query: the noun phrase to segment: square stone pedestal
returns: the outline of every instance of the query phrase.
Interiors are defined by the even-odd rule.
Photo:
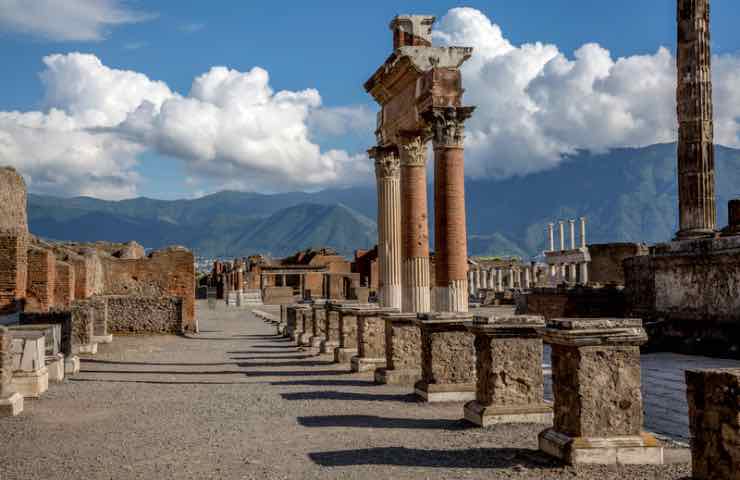
[[[325,337],[320,346],[320,353],[325,354],[334,354],[335,349],[340,346],[339,331],[339,317],[338,304],[332,303],[327,303],[326,306],[323,323],[324,327],[323,329]]]
[[[298,346],[310,346],[310,340],[313,335],[313,314],[312,309],[307,304],[305,307],[297,311],[298,319],[302,324],[301,333],[298,340]]]
[[[648,340],[640,319],[622,319],[595,318],[591,319],[548,319],[543,340],[552,347],[552,376],[554,403],[553,427],[539,434],[539,445],[541,450],[570,464],[590,463],[607,464],[659,464],[663,462],[663,450],[652,436],[642,432],[643,418],[639,346]]]
[[[357,323],[357,355],[351,359],[351,371],[356,372],[374,371],[378,368],[382,368],[386,366],[385,346],[385,322],[382,317],[384,314],[396,312],[396,309],[372,308],[366,308],[358,307],[356,311]]]
[[[42,394],[48,390],[49,375],[48,370],[45,366],[34,371],[14,371],[12,383],[14,389],[25,398],[39,398]]]
[[[69,376],[70,375],[75,375],[79,373],[80,369],[80,361],[78,356],[74,355],[65,358],[64,363],[65,375]]]
[[[356,309],[353,305],[352,307],[335,307],[338,312],[338,329],[339,345],[334,351],[334,362],[342,364],[351,363],[351,358],[357,355],[357,322]]]
[[[465,327],[465,322],[472,320],[472,315],[467,313],[431,313],[418,315],[415,321],[421,332],[421,360],[422,378],[414,385],[415,393],[423,400],[429,402],[467,402],[475,399],[476,389],[475,356],[474,337]]]
[[[0,417],[15,416],[19,414],[23,411],[24,405],[24,397],[20,393],[16,392],[5,398],[0,398]]]
[[[46,356],[46,366],[48,370],[49,374],[49,381],[55,383],[59,383],[63,382],[65,375],[65,367],[64,358],[63,354],[59,353],[59,354],[51,356]]]
[[[385,324],[386,358],[386,367],[377,369],[374,378],[376,383],[395,385],[408,385],[412,386],[421,379],[421,335],[419,327],[415,323],[416,313],[395,313],[383,316]]]
[[[473,321],[464,325],[475,337],[476,363],[477,380],[476,387],[476,399],[466,404],[464,408],[464,416],[468,421],[483,427],[503,423],[541,423],[550,424],[552,420],[552,406],[544,402],[544,379],[542,367],[543,347],[541,336],[537,331],[545,326],[544,317],[539,316],[490,314],[482,316],[475,316]]]

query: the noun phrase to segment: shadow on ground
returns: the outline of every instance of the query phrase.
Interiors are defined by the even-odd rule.
[[[418,397],[414,394],[371,394],[350,392],[330,391],[315,391],[313,392],[305,392],[283,393],[280,395],[286,400],[330,400],[353,401],[387,401],[409,403],[419,403]]]
[[[321,416],[299,417],[297,419],[298,423],[305,427],[319,428],[324,427],[361,428],[415,429],[458,431],[474,428],[474,426],[465,420],[428,419],[412,418],[392,418],[369,415],[338,415],[334,416]]]
[[[309,458],[320,466],[335,467],[362,465],[391,465],[411,467],[438,468],[467,468],[496,469],[511,468],[519,466],[523,469],[550,470],[562,468],[562,463],[536,450],[509,448],[478,448],[459,450],[429,450],[400,447],[381,447],[375,448],[308,453]]]

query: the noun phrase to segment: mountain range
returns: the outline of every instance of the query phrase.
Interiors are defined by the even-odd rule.
[[[83,241],[101,240],[118,241],[136,240],[147,248],[157,248],[171,244],[185,245],[201,256],[223,257],[261,253],[273,256],[285,256],[303,248],[329,246],[348,256],[357,248],[370,248],[377,240],[375,187],[365,186],[346,189],[330,189],[314,193],[265,194],[225,191],[195,199],[167,201],[141,198],[119,201],[106,201],[86,197],[64,198],[28,194],[29,222],[32,233],[49,239]],[[531,256],[545,248],[545,229],[548,222],[584,216],[588,219],[588,243],[624,241],[653,243],[670,239],[677,229],[676,144],[660,144],[647,147],[616,149],[600,154],[582,152],[564,159],[556,168],[524,176],[501,179],[467,179],[466,198],[469,250],[472,255],[501,256]],[[718,221],[721,226],[726,223],[727,201],[740,193],[740,150],[717,146],[715,154]],[[430,202],[430,218],[433,218],[433,206]]]

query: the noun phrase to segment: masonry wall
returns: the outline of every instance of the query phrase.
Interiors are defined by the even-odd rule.
[[[102,258],[102,263],[104,295],[131,295],[141,297],[158,297],[175,296],[183,299],[183,321],[184,329],[188,331],[195,330],[195,279],[194,258],[192,252],[182,247],[170,247],[170,248],[154,252],[145,258],[133,259]]]
[[[648,254],[648,248],[646,245],[634,243],[612,243],[608,244],[594,244],[588,246],[591,261],[589,267],[589,283],[610,284],[625,285],[625,276],[623,266],[623,261],[628,258],[644,255]]]
[[[0,171],[0,314],[15,313],[21,306],[20,302],[26,297],[28,232],[27,213],[27,196],[25,183],[23,179],[13,168],[3,167]]]
[[[75,281],[74,270],[69,263],[63,262],[57,260],[55,267],[56,273],[54,295],[54,306],[62,308],[69,307],[74,297]]]
[[[294,303],[293,291],[292,287],[268,287],[263,290],[263,303],[266,305],[277,305]]]
[[[32,247],[27,251],[28,259],[27,282],[27,296],[25,310],[30,311],[47,312],[50,307],[54,305],[54,296],[56,284],[56,259],[53,253],[48,250],[36,247]]]
[[[167,334],[179,334],[186,330],[186,325],[184,321],[185,307],[183,300],[179,297],[168,296],[160,297],[133,295],[113,295],[104,297],[107,306],[108,324],[107,322],[108,332],[114,334],[150,334],[154,333]]]
[[[13,168],[7,167],[0,167],[0,231],[15,231],[28,232],[27,211],[27,192],[25,183],[23,179]]]
[[[623,290],[615,288],[598,288],[576,287],[571,289],[559,288],[535,288],[528,294],[522,295],[522,301],[518,301],[517,310],[518,314],[543,315],[546,319],[576,317],[594,318],[607,317],[625,317],[626,304]]]

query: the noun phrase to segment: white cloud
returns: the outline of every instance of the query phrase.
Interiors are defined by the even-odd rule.
[[[675,58],[666,48],[659,48],[655,53],[614,59],[608,50],[596,44],[584,44],[569,58],[554,45],[535,43],[514,46],[504,36],[500,28],[479,11],[471,8],[454,8],[442,19],[434,37],[443,44],[475,47],[473,56],[463,67],[463,80],[466,91],[465,103],[479,106],[467,126],[467,173],[472,176],[507,176],[527,173],[553,167],[566,155],[580,149],[599,151],[621,146],[640,146],[676,140],[677,134],[675,103]],[[713,60],[716,138],[718,143],[740,148],[740,124],[740,59],[736,56],[715,56]]]
[[[334,185],[345,185],[370,180],[370,165],[365,155],[353,155],[341,150],[323,150],[312,140],[307,118],[321,107],[321,97],[316,90],[274,92],[270,87],[268,72],[258,67],[244,73],[218,66],[196,78],[186,96],[171,91],[166,84],[152,80],[140,73],[109,68],[93,55],[74,53],[66,55],[52,55],[43,59],[46,67],[41,76],[45,89],[45,112],[0,112],[0,164],[12,164],[25,174],[33,191],[60,194],[85,194],[110,198],[134,196],[139,178],[135,172],[136,156],[147,149],[181,159],[193,183],[201,176],[224,187],[271,191],[319,188]]]
[[[0,30],[24,33],[54,41],[98,41],[104,39],[110,28],[117,25],[140,22],[152,19],[155,15],[126,8],[120,0],[72,0],[68,1],[52,0],[0,0]]]

